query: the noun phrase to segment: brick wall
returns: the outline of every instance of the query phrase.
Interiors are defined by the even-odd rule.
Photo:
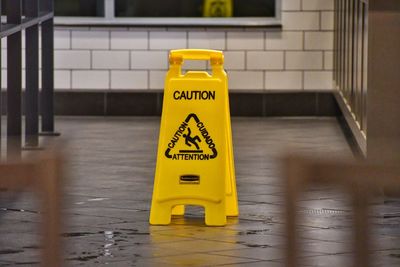
[[[229,76],[229,85],[231,90],[313,90],[332,90],[333,28],[333,0],[282,0],[282,29],[226,28],[156,28],[121,27],[117,28],[93,27],[57,27],[55,34],[55,88],[65,90],[159,90],[163,88],[164,78],[168,65],[167,58],[169,49],[186,48],[206,48],[223,50],[225,54],[225,67]],[[2,67],[2,87],[6,82],[6,58],[5,53],[6,45],[3,40]],[[206,69],[206,62],[191,62],[186,65],[187,68]]]

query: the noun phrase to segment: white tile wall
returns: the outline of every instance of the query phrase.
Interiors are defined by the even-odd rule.
[[[166,70],[168,65],[168,52],[166,51],[132,51],[131,54],[131,69],[135,69],[148,70],[156,69],[160,70],[161,69]]]
[[[247,54],[247,69],[252,70],[283,70],[284,64],[284,52],[280,51],[261,51],[249,51]]]
[[[118,71],[114,70],[116,71],[111,71],[111,89],[139,89],[148,88],[148,72],[146,71]]]
[[[54,54],[54,67],[56,70],[61,69],[90,69],[91,67],[91,51],[89,50],[56,50]]]
[[[289,51],[287,52],[286,53],[286,69],[291,70],[319,70],[323,68],[323,53],[319,51],[317,52],[309,52],[301,51],[297,52],[293,51]]]
[[[333,50],[333,32],[306,32],[305,35],[305,50]]]
[[[1,80],[1,84],[2,88],[7,88],[7,71],[6,69],[2,69],[1,71],[1,75],[2,79]]]
[[[282,19],[283,29],[286,30],[319,30],[320,28],[320,12],[282,12]]]
[[[333,87],[333,75],[331,71],[312,71],[308,72],[308,71],[304,73],[304,89],[307,90],[322,90],[320,89],[331,90]]]
[[[6,69],[7,67],[7,49],[2,49],[1,52],[1,65],[2,69]]]
[[[188,48],[205,49],[211,49],[224,50],[225,48],[225,40],[226,40],[225,36],[225,32],[218,31],[212,32],[200,31],[196,31],[194,32],[189,32],[188,35]]]
[[[110,32],[106,31],[87,31],[73,30],[72,33],[72,49],[109,49],[110,39],[109,41]]]
[[[207,67],[207,63],[206,61],[194,60],[185,60],[183,63],[182,69],[185,70],[205,70]]]
[[[111,34],[111,49],[114,50],[125,49],[123,50],[145,49],[149,48],[148,47],[148,32],[142,31],[137,32],[119,31],[112,31]]]
[[[7,46],[7,38],[1,38],[1,46],[2,48],[6,48]]]
[[[291,11],[300,10],[301,8],[301,0],[282,0],[282,10],[285,11]]]
[[[327,51],[325,52],[324,53],[324,69],[327,70],[333,70],[333,52],[331,51]]]
[[[130,55],[129,51],[92,51],[92,69],[129,69],[130,61]]]
[[[264,73],[261,71],[232,71],[228,73],[229,89],[239,89],[243,90],[260,89],[264,89]]]
[[[334,12],[332,11],[323,11],[325,12],[321,12],[321,28],[322,30],[326,30],[333,31],[334,27]]]
[[[102,71],[91,70],[85,71],[76,70],[72,71],[72,88],[89,89],[109,89],[110,85],[110,75],[109,71],[102,70]]]
[[[230,70],[244,70],[245,68],[245,52],[243,51],[227,51],[225,52],[224,53],[224,65],[225,69]]]
[[[22,33],[22,48],[25,49],[26,47],[25,42],[26,44],[25,34],[25,30],[23,30]]]
[[[71,71],[69,70],[56,70],[54,73],[54,82],[55,88],[60,89],[71,89]]]
[[[230,50],[263,50],[264,48],[264,32],[257,31],[251,32],[237,32],[233,31],[235,32],[227,32],[227,49]]]
[[[269,50],[302,50],[303,48],[303,32],[298,32],[300,31],[294,32],[287,31],[285,32],[267,32],[266,35],[266,49]]]
[[[187,33],[183,31],[177,32],[171,32],[164,31],[160,32],[150,32],[150,49],[162,50],[169,49],[175,49],[186,48],[187,46]]]
[[[22,82],[22,88],[25,89],[26,87],[26,74],[25,70],[22,70],[22,80],[21,78]]]
[[[271,71],[273,72],[267,71],[265,77],[265,87],[266,89],[275,90],[301,90],[303,85],[302,84],[302,77],[303,75],[301,71]]]
[[[149,76],[150,84],[150,88],[153,89],[163,89],[166,75],[166,72],[164,71],[150,71],[150,78]]]
[[[202,48],[224,50],[225,65],[230,81],[230,89],[239,90],[318,90],[331,88],[333,49],[333,0],[282,0],[282,28],[225,28],[203,27],[199,28],[155,27],[150,28],[146,27],[57,27],[55,33],[55,88],[60,89],[92,89],[105,90],[116,89],[133,90],[140,89],[161,90],[164,86],[165,75],[168,68],[168,50],[180,48]],[[184,69],[204,69],[208,67],[205,62],[188,62],[184,64]],[[2,38],[2,70],[6,69],[6,41]],[[3,74],[2,85],[6,78]]]
[[[71,31],[69,30],[56,30],[54,33],[54,48],[57,49],[70,49],[71,47]]]
[[[302,0],[302,9],[305,10],[333,10],[334,6],[334,0]]]

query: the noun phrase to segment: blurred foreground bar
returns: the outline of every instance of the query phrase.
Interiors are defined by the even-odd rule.
[[[42,238],[42,266],[49,267],[62,266],[62,260],[60,239],[61,227],[61,205],[63,182],[62,164],[63,160],[62,154],[59,149],[53,148],[45,151],[35,152],[34,156],[29,156],[23,160],[14,159],[0,164],[0,190],[21,192],[24,191],[31,191],[35,192],[40,200],[40,214],[42,214],[41,226]]]
[[[309,186],[318,185],[328,185],[333,186],[340,191],[349,194],[351,201],[352,209],[354,216],[353,234],[354,240],[354,259],[353,266],[358,267],[370,267],[372,262],[370,252],[371,232],[369,228],[369,205],[378,192],[388,188],[400,195],[400,167],[396,166],[372,164],[361,161],[338,159],[326,159],[315,157],[307,157],[300,155],[289,155],[283,158],[283,169],[286,185],[286,228],[288,237],[287,242],[287,267],[293,267],[298,266],[297,260],[299,259],[299,238],[296,229],[296,225],[301,222],[300,213],[297,212],[296,203],[301,195]]]

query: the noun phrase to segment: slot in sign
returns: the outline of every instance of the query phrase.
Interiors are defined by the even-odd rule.
[[[183,184],[199,184],[200,182],[200,177],[201,176],[192,174],[190,175],[184,175],[180,176],[180,183]]]

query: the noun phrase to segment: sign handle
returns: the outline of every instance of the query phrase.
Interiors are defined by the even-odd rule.
[[[224,60],[224,57],[222,51],[213,50],[201,49],[180,49],[178,50],[173,50],[170,52],[170,56],[169,58],[170,64],[182,64],[184,60],[188,59],[189,60],[207,60],[211,62],[211,65],[222,65]]]

